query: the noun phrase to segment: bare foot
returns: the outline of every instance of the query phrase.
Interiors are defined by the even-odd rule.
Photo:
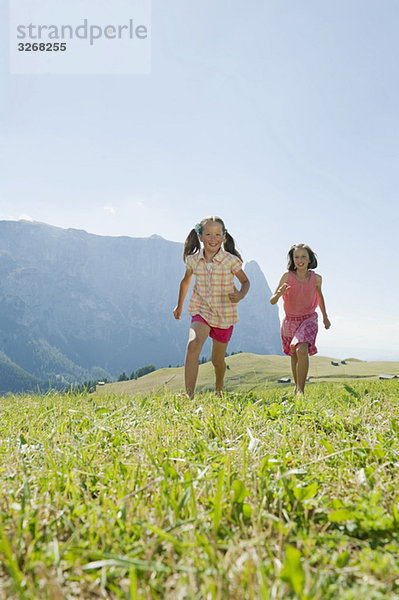
[[[190,400],[194,398],[194,393],[191,395],[190,395],[187,393],[178,393],[180,394],[176,394],[176,398],[181,399],[190,399]]]

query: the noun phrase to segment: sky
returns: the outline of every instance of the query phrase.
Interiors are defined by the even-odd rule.
[[[151,68],[149,74],[73,75],[10,75],[9,58],[9,5],[0,1],[0,219],[30,219],[65,228],[78,228],[100,235],[144,237],[154,234],[182,243],[192,227],[208,214],[221,215],[246,261],[257,260],[273,291],[286,268],[286,254],[292,243],[305,242],[317,253],[324,295],[332,327],[328,332],[321,327],[318,338],[319,354],[341,358],[354,356],[365,360],[399,360],[399,282],[395,245],[399,223],[399,101],[398,38],[399,4],[394,0],[379,3],[369,0],[253,0],[247,3],[230,0],[193,2],[152,0],[151,10]]]

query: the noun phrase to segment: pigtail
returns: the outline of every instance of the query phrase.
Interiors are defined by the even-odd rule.
[[[225,235],[225,240],[223,244],[224,250],[229,253],[238,257],[242,261],[241,255],[235,247],[235,243],[233,237],[228,232],[222,219],[216,216],[210,216],[205,218],[191,230],[186,239],[183,252],[183,259],[186,263],[186,258],[191,255],[195,254],[200,251],[201,247],[200,241],[198,235],[201,235],[206,224],[210,222],[215,222],[220,224],[224,235]]]
[[[184,244],[183,257],[184,262],[186,262],[186,258],[190,255],[192,255],[200,251],[201,247],[199,239],[195,228],[193,228],[188,235],[186,239]]]
[[[226,237],[224,244],[223,243],[224,250],[236,256],[242,261],[242,258],[240,254],[235,247],[235,243],[233,237],[225,229],[225,239]]]

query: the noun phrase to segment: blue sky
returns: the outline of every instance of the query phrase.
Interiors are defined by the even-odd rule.
[[[255,0],[246,4],[233,0],[190,2],[178,0],[152,2],[151,41],[152,66],[150,75],[10,75],[8,64],[8,4],[1,0],[0,9],[0,218],[28,218],[63,227],[73,227],[104,235],[146,236],[156,233],[170,240],[183,241],[191,227],[208,213],[222,216],[246,259],[258,261],[273,289],[286,267],[286,253],[292,242],[305,241],[317,252],[327,306],[334,327],[318,336],[319,353],[340,357],[399,360],[399,290],[395,242],[398,236],[399,138],[398,3],[393,0],[311,1]]]

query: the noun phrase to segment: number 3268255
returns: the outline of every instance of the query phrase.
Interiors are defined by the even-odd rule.
[[[67,50],[67,46],[66,42],[60,43],[57,42],[53,43],[50,42],[46,43],[31,43],[28,42],[24,43],[18,43],[18,51],[33,52],[38,52],[36,51],[45,52],[55,52],[60,51],[62,52]]]

